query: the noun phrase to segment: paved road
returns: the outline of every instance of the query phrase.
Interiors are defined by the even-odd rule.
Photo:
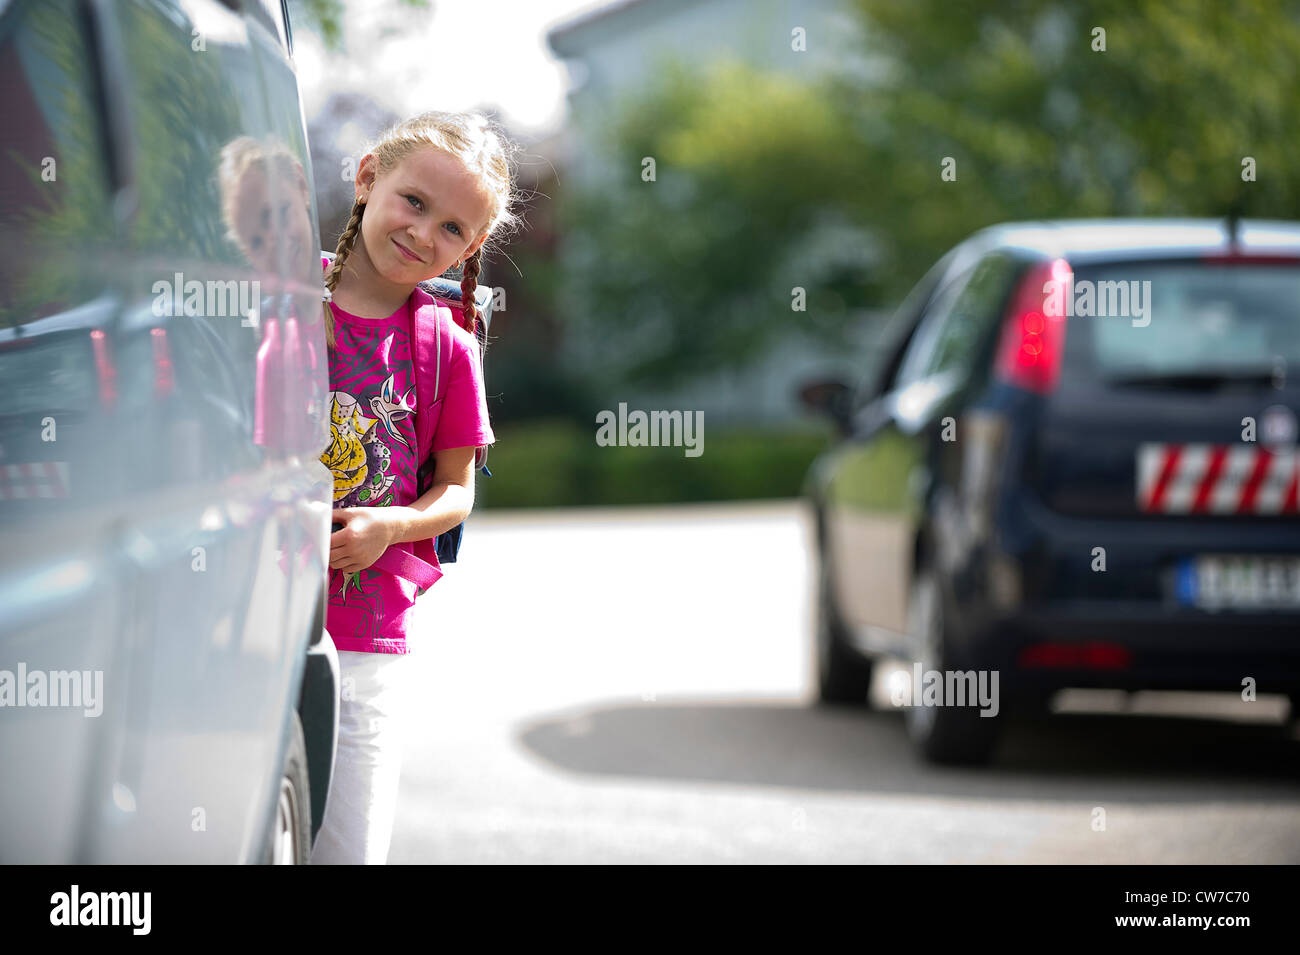
[[[467,532],[461,559],[421,602],[402,786],[390,862],[996,862],[1173,863],[1300,863],[1300,748],[1280,700],[1228,707],[1237,720],[1076,713],[1010,726],[993,769],[934,769],[918,762],[907,747],[900,714],[885,708],[820,708],[812,705],[810,528],[803,510],[792,501],[743,505],[604,510],[479,512]],[[1105,809],[1105,831],[1094,830],[1095,808]]]

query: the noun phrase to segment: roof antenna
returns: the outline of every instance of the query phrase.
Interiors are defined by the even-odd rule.
[[[1239,192],[1229,205],[1226,220],[1226,227],[1228,244],[1230,253],[1234,254],[1238,252],[1238,248],[1240,237],[1240,221],[1244,206],[1244,198]]]

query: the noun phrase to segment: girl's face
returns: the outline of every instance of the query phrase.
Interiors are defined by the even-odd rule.
[[[368,258],[378,274],[394,284],[411,285],[440,275],[475,252],[485,239],[491,209],[490,198],[459,159],[433,147],[423,147],[407,155],[396,168],[377,178],[377,165],[373,153],[363,157],[356,179],[357,196],[366,200],[360,235]]]
[[[291,181],[283,175],[274,174],[269,182],[266,169],[254,165],[243,176],[236,188],[235,230],[245,254],[254,267],[268,275],[280,273],[291,274],[299,270],[312,242],[310,216],[305,189],[305,178],[300,182]],[[283,257],[283,261],[277,260],[277,253]]]

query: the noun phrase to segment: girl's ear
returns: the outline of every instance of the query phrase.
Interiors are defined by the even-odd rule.
[[[358,168],[355,182],[356,186],[356,200],[364,202],[373,188],[377,172],[377,161],[374,153],[367,153],[362,158]]]
[[[461,256],[461,260],[464,261],[476,253],[481,247],[489,234],[485,231],[473,242]]]

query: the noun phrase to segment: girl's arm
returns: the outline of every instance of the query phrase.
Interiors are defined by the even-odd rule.
[[[435,457],[435,470],[432,487],[428,491],[409,506],[392,506],[374,509],[384,515],[383,520],[390,533],[390,544],[431,539],[465,521],[473,507],[475,486],[473,465],[476,448],[472,446],[438,451]]]

